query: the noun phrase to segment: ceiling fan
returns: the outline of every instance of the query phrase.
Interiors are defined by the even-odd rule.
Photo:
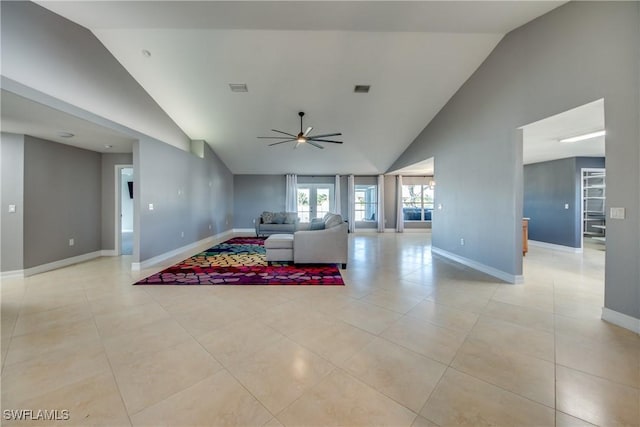
[[[303,133],[303,120],[304,112],[299,112],[300,120],[300,131],[297,135],[274,129],[270,129],[274,132],[286,135],[289,138],[275,136],[257,137],[260,139],[281,139],[283,140],[269,144],[269,146],[272,146],[288,142],[296,141],[295,150],[299,145],[307,143],[319,149],[324,149],[324,147],[317,142],[324,142],[329,143],[342,144],[342,141],[329,140],[323,138],[343,135],[340,133],[335,133],[316,135],[309,135],[313,128],[314,127],[308,127]]]

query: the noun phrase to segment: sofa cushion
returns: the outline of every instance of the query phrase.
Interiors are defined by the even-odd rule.
[[[325,229],[331,228],[341,224],[343,221],[341,216],[337,214],[333,214],[325,220]]]
[[[296,224],[298,219],[297,214],[292,212],[288,212],[286,213],[285,214],[285,224]]]
[[[274,223],[274,218],[275,214],[274,212],[264,211],[262,214],[262,222],[265,224],[270,224]]]

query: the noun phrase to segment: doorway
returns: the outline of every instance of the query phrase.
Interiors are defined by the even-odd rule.
[[[333,211],[335,205],[334,200],[334,184],[298,184],[297,188],[298,214],[301,222],[309,222],[315,218],[321,218],[327,213]]]
[[[134,175],[132,165],[116,165],[116,234],[116,250],[119,255],[133,255],[134,233],[134,205],[133,200],[134,196],[133,183]]]

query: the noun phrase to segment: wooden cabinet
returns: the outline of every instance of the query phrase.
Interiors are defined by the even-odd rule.
[[[528,251],[528,226],[529,218],[523,218],[522,223],[522,234],[523,256],[525,256]]]

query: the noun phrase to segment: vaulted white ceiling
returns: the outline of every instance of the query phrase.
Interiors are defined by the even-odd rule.
[[[385,171],[476,69],[506,33],[565,2],[501,2],[324,2],[318,1],[286,2],[168,2],[160,1],[114,2],[96,1],[70,2],[44,1],[39,4],[90,29],[104,45],[191,139],[205,139],[235,174],[298,173],[328,174],[339,173],[375,174]],[[273,135],[271,128],[297,134],[299,127],[298,111],[305,111],[305,126],[314,126],[314,133],[342,132],[343,145],[326,144],[323,151],[307,145],[294,150],[293,142],[272,147],[255,137]],[[247,83],[249,93],[231,93],[229,83]],[[355,84],[371,85],[370,94],[352,92]]]

